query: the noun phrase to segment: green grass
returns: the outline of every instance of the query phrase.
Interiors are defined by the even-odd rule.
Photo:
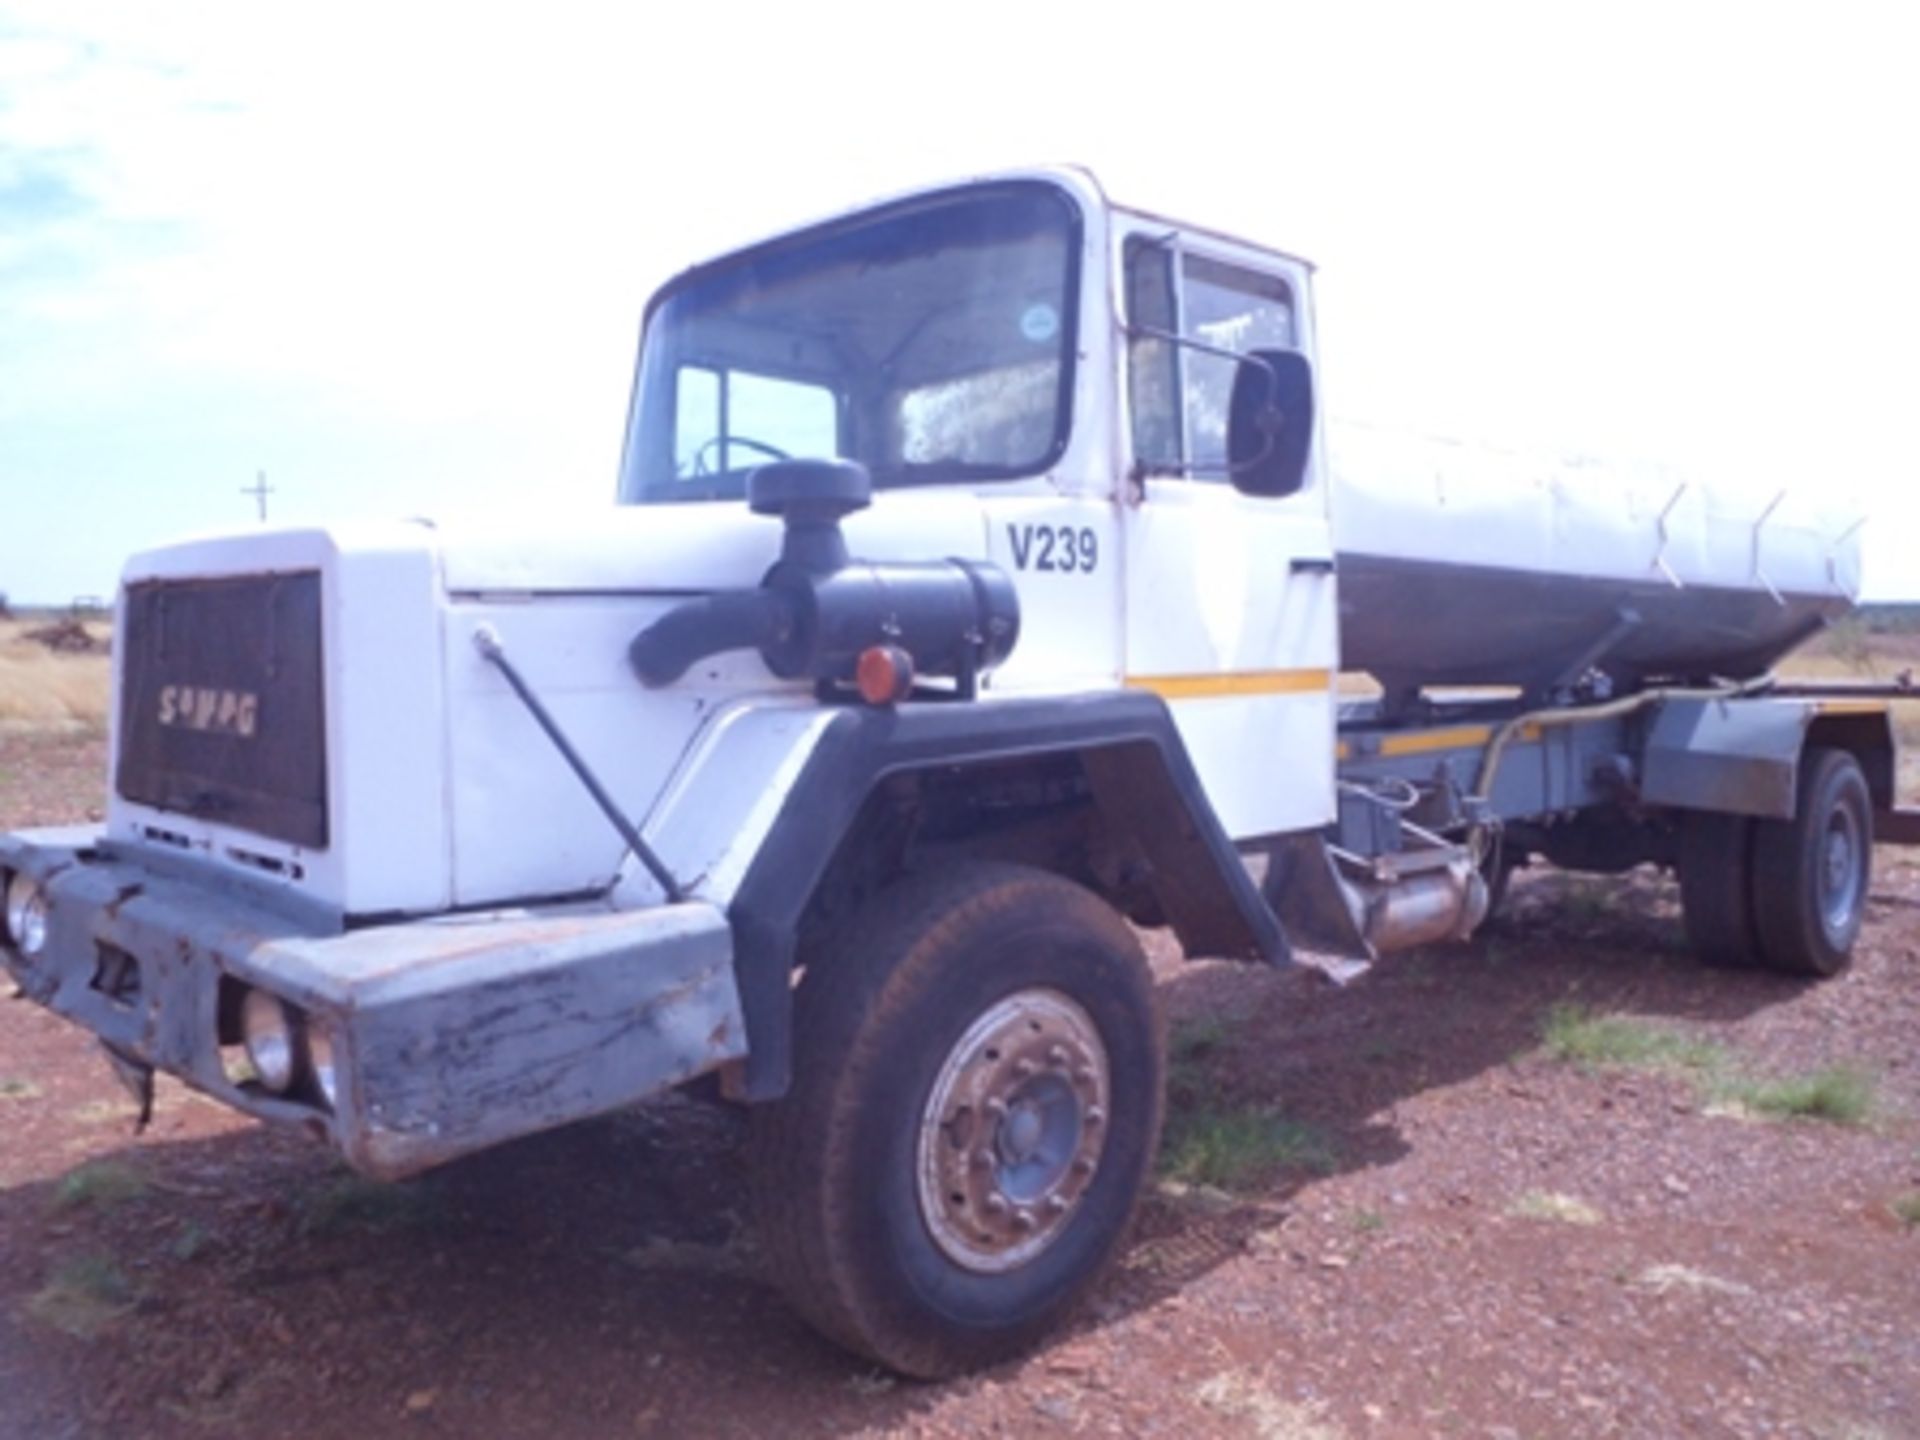
[[[1905,1192],[1890,1202],[1889,1208],[1894,1217],[1910,1229],[1920,1229],[1920,1190]]]
[[[1168,1070],[1167,1089],[1170,1110],[1175,1113],[1198,1108],[1212,1089],[1208,1071],[1212,1062],[1230,1046],[1236,1028],[1223,1017],[1208,1015],[1177,1020],[1170,1029],[1167,1045]]]
[[[10,1077],[0,1080],[0,1100],[28,1100],[38,1097],[41,1092],[38,1086],[28,1080]],[[4,772],[0,772],[0,781],[4,781]]]
[[[1835,1064],[1803,1076],[1769,1079],[1734,1079],[1717,1087],[1720,1097],[1754,1113],[1781,1118],[1802,1118],[1823,1120],[1847,1126],[1862,1125],[1874,1111],[1877,1091],[1872,1077],[1856,1067]]]
[[[305,1237],[353,1231],[384,1232],[428,1223],[435,1209],[432,1191],[423,1184],[382,1183],[348,1173],[302,1195],[295,1205],[298,1232]]]
[[[1161,1172],[1170,1179],[1231,1192],[1255,1188],[1282,1170],[1299,1169],[1325,1174],[1336,1165],[1335,1151],[1326,1138],[1311,1127],[1289,1119],[1271,1107],[1249,1105],[1238,1107],[1210,1107],[1171,1117],[1161,1151]]]
[[[1160,1154],[1161,1175],[1173,1181],[1231,1192],[1255,1188],[1285,1169],[1303,1169],[1325,1173],[1336,1163],[1333,1149],[1318,1131],[1287,1118],[1271,1105],[1221,1103],[1209,1072],[1212,1062],[1233,1045],[1240,1027],[1236,1021],[1219,1015],[1202,1015],[1175,1022],[1168,1036],[1168,1114]]]
[[[110,1256],[100,1254],[78,1256],[61,1264],[52,1274],[44,1287],[26,1301],[26,1312],[42,1324],[80,1338],[91,1338],[132,1309],[138,1298],[138,1290]]]
[[[1176,1021],[1170,1029],[1167,1046],[1170,1090],[1177,1094],[1187,1090],[1205,1090],[1205,1070],[1212,1061],[1230,1047],[1237,1027],[1224,1018],[1216,1015],[1206,1015]]]
[[[149,1186],[145,1178],[127,1166],[109,1160],[84,1165],[62,1177],[55,1189],[50,1204],[55,1211],[68,1211],[91,1207],[114,1207],[137,1198],[146,1192]]]
[[[1547,1056],[1585,1068],[1616,1067],[1682,1070],[1709,1074],[1726,1066],[1726,1052],[1718,1045],[1651,1023],[1617,1015],[1598,1015],[1579,1005],[1563,1004],[1551,1008],[1542,1028],[1542,1044]]]
[[[1689,1076],[1707,1099],[1757,1116],[1816,1119],[1849,1126],[1865,1123],[1876,1107],[1876,1087],[1872,1076],[1855,1066],[1836,1063],[1802,1076],[1758,1077],[1742,1073],[1729,1052],[1722,1046],[1669,1028],[1625,1016],[1596,1014],[1578,1005],[1562,1004],[1550,1009],[1542,1028],[1542,1050],[1551,1058],[1586,1069],[1625,1068],[1675,1072]]]
[[[188,1220],[182,1226],[167,1249],[176,1260],[184,1263],[194,1261],[211,1245],[213,1237],[206,1227],[196,1220]]]
[[[1590,925],[1610,917],[1615,907],[1616,890],[1606,882],[1583,876],[1570,876],[1564,878],[1555,902],[1556,913],[1575,922]]]

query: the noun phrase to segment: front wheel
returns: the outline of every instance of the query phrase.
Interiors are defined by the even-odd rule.
[[[1081,887],[1041,871],[980,863],[908,879],[877,898],[840,931],[840,942],[812,954],[795,1000],[795,1083],[786,1098],[753,1114],[752,1181],[759,1229],[775,1279],[801,1314],[837,1342],[903,1373],[931,1379],[994,1363],[1028,1348],[1057,1323],[1115,1256],[1152,1163],[1160,1126],[1164,1061],[1147,966],[1134,934],[1111,908]]]

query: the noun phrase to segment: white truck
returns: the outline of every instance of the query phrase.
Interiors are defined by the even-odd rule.
[[[1706,494],[1581,496],[1560,483],[1423,476],[1401,495],[1358,474],[1335,498],[1315,411],[1311,269],[1296,257],[1111,203],[1087,173],[1046,169],[929,190],[794,231],[694,268],[663,287],[646,314],[616,505],[587,526],[552,516],[486,528],[407,523],[251,532],[151,550],[128,563],[117,602],[111,793],[103,825],[0,836],[4,965],[24,994],[93,1032],[149,1106],[157,1069],[260,1119],[308,1128],[368,1175],[392,1179],[709,1076],[751,1113],[753,1201],[771,1269],[798,1309],[834,1340],[908,1374],[939,1376],[1013,1354],[1052,1327],[1113,1257],[1153,1162],[1162,1111],[1163,1043],[1136,926],[1170,926],[1189,955],[1329,966],[1473,930],[1511,866],[1535,855],[1577,869],[1677,864],[1690,937],[1708,960],[1824,974],[1843,966],[1861,922],[1873,836],[1907,840],[1884,696],[1798,692],[1769,678],[1770,662],[1852,602],[1858,545],[1846,525],[1727,510]],[[1378,697],[1345,699],[1340,671],[1371,671]]]

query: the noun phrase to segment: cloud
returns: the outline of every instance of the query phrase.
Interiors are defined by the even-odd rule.
[[[1319,323],[1329,408],[1363,418],[1533,447],[1569,449],[1877,489],[1893,504],[1920,487],[1905,412],[1916,388],[1916,227],[1902,182],[1920,111],[1897,45],[1847,16],[1777,21],[1749,10],[1616,7],[1591,24],[1530,7],[1408,8],[1390,20],[1327,9],[1189,5],[1183,30],[1232,42],[1207,76],[1178,69],[1162,42],[1082,9],[989,1],[907,28],[885,4],[608,8],[556,0],[534,8],[337,3],[315,11],[228,0],[185,7],[134,6],[119,0],[0,0],[0,487],[56,482],[121,496],[158,534],[201,483],[215,506],[265,466],[289,508],[427,510],[470,495],[608,495],[636,324],[647,290],[699,255],[893,189],[1005,164],[1066,156],[1091,161],[1118,197],[1308,253],[1322,262]]]
[[[0,149],[0,223],[4,223],[4,234],[28,231],[84,213],[92,207],[73,180],[42,161],[9,157]]]

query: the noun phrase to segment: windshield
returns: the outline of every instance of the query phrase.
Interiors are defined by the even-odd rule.
[[[1023,477],[1057,462],[1068,436],[1079,224],[1076,209],[1063,192],[1041,182],[1010,182],[932,196],[802,234],[689,273],[655,303],[647,326],[621,475],[621,500],[643,503],[744,496],[746,472],[770,459],[840,457],[865,463],[877,487]]]

